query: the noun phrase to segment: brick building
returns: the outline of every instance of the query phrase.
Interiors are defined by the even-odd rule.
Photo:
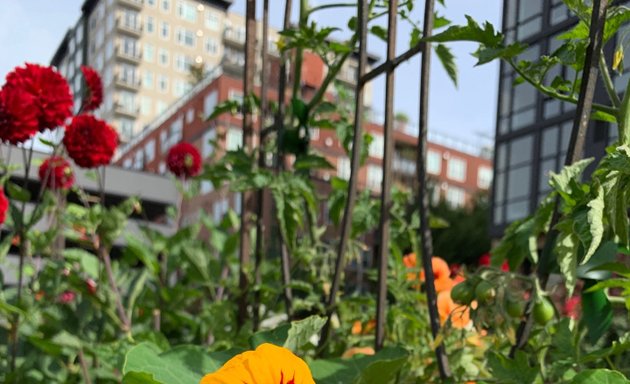
[[[206,121],[206,117],[212,113],[217,105],[226,100],[242,98],[242,82],[239,72],[225,66],[216,67],[204,80],[171,106],[142,132],[123,147],[116,162],[123,167],[160,173],[166,172],[165,157],[171,146],[181,141],[190,142],[198,147],[205,161],[211,161],[226,150],[233,150],[242,145],[242,121],[240,116],[223,115],[212,121]],[[489,156],[482,154],[479,149],[440,135],[432,135],[428,150],[428,171],[434,183],[433,202],[444,199],[452,205],[459,207],[469,204],[477,193],[489,190],[492,178],[492,162]],[[348,179],[350,171],[350,161],[334,130],[311,129],[310,148],[327,159],[336,169],[315,171],[312,175],[315,180],[326,181],[335,176]],[[402,188],[410,188],[415,178],[415,154],[417,138],[406,132],[404,125],[398,124],[394,134],[395,142],[395,152],[392,167],[395,183]],[[363,127],[373,138],[366,164],[359,170],[358,184],[361,189],[369,188],[376,194],[380,193],[382,174],[382,162],[384,146],[382,125],[368,121]],[[214,190],[210,182],[202,182],[201,195],[190,202],[187,211],[192,212],[202,209],[213,214],[217,220],[231,207],[238,211],[240,207],[240,194],[232,194],[225,190]],[[304,62],[302,91],[308,99],[309,93],[317,89],[323,78],[324,65],[315,55],[307,53]],[[268,90],[269,100],[277,100],[277,79],[270,75]],[[340,73],[343,82],[351,88],[356,80],[356,75]],[[211,139],[218,144],[217,148],[210,144]],[[260,123],[255,116],[254,123],[259,127]],[[331,93],[327,97],[334,99],[335,95]],[[256,87],[255,92],[259,93],[260,89]]]

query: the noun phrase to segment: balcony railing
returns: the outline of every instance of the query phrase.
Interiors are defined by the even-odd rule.
[[[230,28],[226,28],[223,33],[223,36],[224,42],[235,44],[238,46],[242,46],[245,44],[245,40],[246,36],[245,34],[236,30]]]
[[[131,76],[123,76],[120,74],[115,74],[114,76],[115,84],[120,87],[128,90],[137,91],[141,88],[141,79],[137,76],[133,77]]]
[[[120,45],[116,45],[116,54],[118,58],[125,60],[132,63],[140,63],[142,56],[142,52],[139,47],[135,47],[135,49],[126,49]]]
[[[118,0],[118,3],[122,5],[125,5],[131,8],[138,10],[142,9],[143,4],[143,0]]]
[[[131,22],[123,17],[119,16],[116,20],[116,25],[118,30],[136,37],[140,37],[142,33],[142,23],[138,20]]]
[[[139,106],[133,105],[127,105],[119,102],[115,102],[114,109],[115,113],[128,117],[132,118],[136,118],[139,116],[140,108]]]

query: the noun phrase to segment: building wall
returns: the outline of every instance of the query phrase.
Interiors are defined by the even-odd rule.
[[[494,172],[495,176],[492,203],[492,233],[499,236],[508,224],[529,214],[535,210],[539,202],[551,190],[548,183],[550,171],[558,172],[563,165],[568,145],[575,113],[575,105],[545,97],[528,84],[513,85],[517,76],[509,65],[502,62],[500,72],[499,99],[497,117]],[[504,0],[503,30],[509,43],[519,41],[529,46],[519,59],[534,61],[542,55],[552,53],[563,44],[557,37],[577,23],[577,19],[570,16],[568,9],[561,0],[532,1],[528,0]],[[609,135],[609,126],[600,122],[591,122],[586,140],[585,157],[602,156],[605,147],[615,138]],[[551,83],[557,76],[572,81],[576,74],[570,69],[557,66],[550,70],[544,82]],[[603,100],[606,92],[600,87],[596,92],[596,100]],[[624,80],[619,76],[614,82],[619,83]]]

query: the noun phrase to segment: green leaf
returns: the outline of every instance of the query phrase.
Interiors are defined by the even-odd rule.
[[[136,235],[129,234],[125,234],[126,246],[124,252],[135,260],[139,260],[145,266],[152,276],[158,276],[160,267],[156,255],[151,251],[147,245],[140,241]]]
[[[319,333],[319,332],[326,323],[326,318],[320,316],[314,315],[305,319],[297,321],[292,321],[284,346],[292,351],[296,351],[303,346],[307,344],[312,336]]]
[[[454,56],[450,48],[449,48],[443,44],[437,44],[435,47],[436,54],[443,66],[447,73],[449,77],[453,82],[456,87],[458,83],[458,79],[457,68],[454,60]]]
[[[556,228],[560,231],[555,248],[555,252],[560,270],[564,276],[566,285],[570,296],[574,290],[577,279],[577,252],[579,240],[576,237],[572,232],[573,223],[571,219],[566,219],[557,224]]]
[[[235,100],[228,100],[223,102],[216,106],[213,112],[208,116],[206,120],[209,121],[213,120],[222,115],[226,113],[229,113],[233,115],[237,114],[240,108],[242,108],[242,104]]]
[[[521,351],[517,351],[514,359],[510,359],[502,354],[495,352],[490,352],[488,359],[488,365],[494,378],[499,382],[505,384],[530,384],[534,382],[538,375],[538,368],[529,366],[527,355]]]
[[[370,29],[370,33],[376,36],[382,40],[386,42],[388,37],[388,33],[387,29],[381,26],[377,25],[373,25]]]
[[[127,315],[129,319],[133,318],[133,310],[137,299],[143,291],[149,274],[146,269],[142,269],[140,273],[138,273],[132,282],[129,288],[129,294],[127,298]]]
[[[307,104],[301,99],[297,98],[293,98],[291,102],[292,107],[292,111],[294,115],[298,120],[300,126],[305,126],[308,121],[308,111]]]
[[[408,359],[408,354],[405,349],[398,347],[385,348],[372,356],[362,355],[356,355],[348,359],[337,358],[337,359],[316,360],[311,363],[310,366],[313,377],[318,384],[338,384],[342,383],[381,384],[389,383],[395,376]]]
[[[426,38],[427,41],[437,42],[468,41],[477,42],[492,47],[497,47],[503,42],[503,37],[500,32],[495,31],[494,27],[491,23],[487,22],[484,23],[483,28],[470,16],[466,15],[467,25],[463,26],[451,26],[445,31]]]
[[[604,210],[605,206],[603,189],[600,184],[597,189],[597,196],[587,204],[588,210],[586,217],[587,217],[587,224],[588,236],[585,237],[590,241],[583,242],[586,252],[580,264],[586,264],[594,254],[601,243],[604,232],[604,225],[603,221],[604,217]],[[578,229],[578,235],[581,239],[586,236],[580,236],[580,233]],[[576,228],[578,228],[578,223],[576,223]]]
[[[579,180],[586,167],[595,159],[591,158],[580,160],[569,166],[564,167],[558,174],[551,172],[550,183],[556,190],[562,194],[570,194],[571,192],[570,185],[571,181],[579,181]]]
[[[92,279],[98,279],[99,275],[99,271],[100,265],[99,259],[93,254],[83,249],[77,248],[68,248],[63,251],[64,259],[78,262],[84,272],[88,274]]]
[[[294,167],[296,170],[327,169],[334,169],[336,168],[323,157],[318,155],[312,154],[306,154],[298,157],[294,163]]]
[[[235,351],[209,353],[202,347],[187,345],[180,346],[163,353],[153,343],[141,343],[130,349],[125,358],[123,369],[123,383],[194,384],[198,384],[203,375],[214,372],[236,353]],[[140,381],[142,380],[154,380],[152,381]]]
[[[582,315],[582,319],[588,331],[587,338],[591,344],[595,344],[607,331],[611,327],[613,316],[612,307],[607,297],[604,289],[600,289],[595,291],[589,289],[596,283],[591,280],[587,280],[584,286],[584,290],[581,295]]]
[[[30,192],[26,189],[12,182],[7,182],[6,185],[8,195],[11,199],[22,202],[29,202],[31,198]]]
[[[626,384],[630,383],[626,377],[621,373],[617,371],[613,371],[606,369],[593,369],[591,370],[586,370],[581,372],[574,377],[571,382],[573,384]]]

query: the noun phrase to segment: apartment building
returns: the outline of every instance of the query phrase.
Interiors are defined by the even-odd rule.
[[[220,66],[234,73],[242,73],[244,63],[245,19],[243,15],[228,11],[233,1],[225,0],[86,0],[82,7],[82,16],[64,37],[52,60],[53,64],[67,77],[76,96],[77,110],[83,85],[79,69],[80,65],[87,64],[97,69],[103,78],[104,86],[104,104],[97,114],[111,123],[119,131],[122,141],[126,142],[139,133],[150,123],[165,112],[167,108],[191,89],[192,85],[189,69],[191,65],[202,66],[208,71]],[[269,54],[277,55],[278,31],[270,28],[269,35]],[[342,69],[342,73],[356,72],[356,62]],[[258,23],[258,45],[262,43],[262,29]],[[371,94],[368,86],[368,100]]]
[[[491,233],[496,236],[500,235],[508,224],[533,212],[542,198],[550,191],[549,171],[558,172],[564,163],[575,114],[575,105],[546,97],[527,84],[514,85],[517,76],[509,65],[502,63],[500,70],[499,95],[496,134],[494,171],[495,175],[492,198],[492,218]],[[503,29],[509,43],[519,40],[529,46],[520,59],[534,61],[542,55],[552,53],[564,43],[556,38],[574,26],[578,20],[572,16],[562,0],[504,0]],[[584,157],[600,157],[604,154],[605,147],[615,140],[616,131],[603,122],[591,122],[587,135]],[[546,79],[550,82],[557,76],[572,80],[575,75],[573,69],[556,66],[547,75]],[[630,75],[625,71],[624,75],[614,77],[615,85],[619,91],[625,86]],[[605,90],[600,86],[596,91],[596,100],[607,100]],[[612,53],[609,48],[614,44],[609,44],[605,52],[611,62]]]
[[[210,162],[228,150],[235,150],[242,145],[242,121],[240,116],[223,115],[209,123],[204,118],[212,113],[217,105],[225,100],[242,98],[242,79],[219,67],[167,110],[163,115],[121,149],[117,163],[125,168],[162,173],[166,171],[165,158],[171,146],[181,141],[189,142],[197,146],[204,160]],[[428,169],[434,188],[434,201],[444,199],[454,206],[462,207],[470,203],[476,194],[489,189],[492,177],[492,162],[488,154],[480,154],[478,149],[453,139],[438,135],[432,135],[429,145],[429,158]],[[334,130],[310,129],[310,148],[326,158],[336,169],[318,170],[312,173],[313,180],[325,182],[336,176],[347,180],[350,173],[350,161]],[[416,179],[415,159],[417,138],[405,132],[405,127],[399,124],[394,132],[395,144],[395,153],[393,161],[394,183],[401,188],[410,188]],[[376,194],[380,193],[383,172],[382,165],[384,147],[383,126],[369,121],[363,127],[373,138],[366,164],[359,170],[358,184],[361,189],[370,189]],[[240,194],[231,194],[224,190],[214,190],[210,182],[202,182],[201,195],[188,204],[187,211],[194,213],[201,209],[211,212],[217,220],[231,207],[238,210],[240,206]],[[302,70],[310,74],[304,82],[316,89],[315,84],[324,65],[312,54],[306,53],[305,65]],[[271,75],[268,96],[270,100],[277,100],[277,84]],[[218,143],[216,148],[210,144],[211,140]],[[255,124],[260,125],[255,117]]]

